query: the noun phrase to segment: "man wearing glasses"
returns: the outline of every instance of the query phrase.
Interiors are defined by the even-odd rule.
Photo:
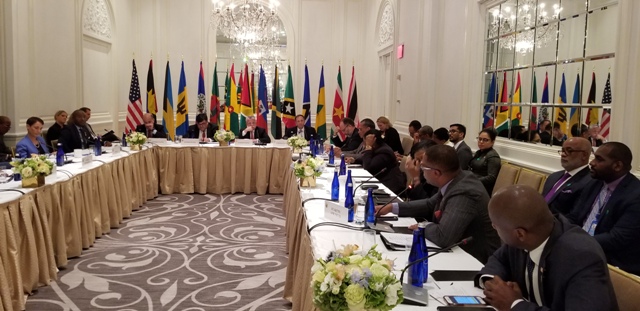
[[[459,160],[461,170],[467,170],[469,161],[474,157],[470,148],[464,141],[466,134],[466,127],[461,124],[451,124],[449,131],[449,140],[453,145],[453,146],[456,151]]]
[[[592,151],[590,142],[586,139],[579,137],[572,137],[563,143],[562,149],[558,151],[561,157],[560,159],[561,165],[564,169],[550,175],[547,179],[544,185],[542,194],[552,213],[559,213],[566,216],[570,212],[573,205],[580,197],[585,186],[592,178],[590,177],[588,164],[590,155]]]
[[[426,149],[421,164],[422,173],[428,183],[439,188],[438,192],[430,198],[406,202],[394,203],[376,207],[378,214],[383,215],[392,212],[402,217],[415,217],[426,218],[429,222],[425,229],[426,238],[438,245],[444,247],[455,243],[467,236],[473,236],[475,242],[460,247],[484,264],[493,253],[500,245],[500,239],[491,224],[488,214],[487,208],[489,197],[482,183],[470,172],[461,170],[456,152],[452,147],[444,145],[437,145]]]

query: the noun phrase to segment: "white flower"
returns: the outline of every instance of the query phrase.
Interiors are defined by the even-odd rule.
[[[20,172],[23,178],[27,178],[32,177],[33,173],[33,171],[31,167],[24,167]]]
[[[385,303],[390,306],[392,306],[396,304],[398,299],[398,295],[397,294],[399,290],[400,292],[402,285],[398,282],[386,286],[385,291]]]
[[[378,263],[375,263],[371,265],[370,270],[371,271],[373,276],[376,277],[385,277],[389,274],[389,270],[383,266]]]
[[[308,177],[313,176],[315,172],[313,168],[309,166],[306,166],[304,169],[304,175]]]

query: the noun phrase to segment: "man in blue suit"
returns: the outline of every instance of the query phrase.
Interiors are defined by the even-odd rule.
[[[590,163],[590,173],[593,180],[583,190],[584,194],[567,217],[573,223],[581,227],[595,238],[605,252],[608,263],[633,274],[640,275],[640,181],[631,172],[632,152],[625,144],[618,142],[608,142],[599,147],[595,153],[595,157]]]

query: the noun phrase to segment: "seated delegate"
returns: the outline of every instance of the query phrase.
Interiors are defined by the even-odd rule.
[[[21,158],[25,158],[29,157],[33,154],[45,154],[49,153],[49,149],[47,147],[44,138],[40,135],[44,124],[43,120],[38,117],[31,117],[26,120],[27,135],[19,141],[16,145],[16,153],[17,157]]]

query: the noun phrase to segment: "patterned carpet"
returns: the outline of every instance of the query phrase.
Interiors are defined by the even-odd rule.
[[[281,298],[284,285],[287,259],[285,252],[284,219],[282,212],[282,196],[268,195],[166,195],[150,201],[117,229],[99,239],[91,249],[84,251],[81,257],[71,260],[66,269],[59,273],[57,282],[42,288],[27,300],[27,310],[239,310],[290,310],[290,304]]]

